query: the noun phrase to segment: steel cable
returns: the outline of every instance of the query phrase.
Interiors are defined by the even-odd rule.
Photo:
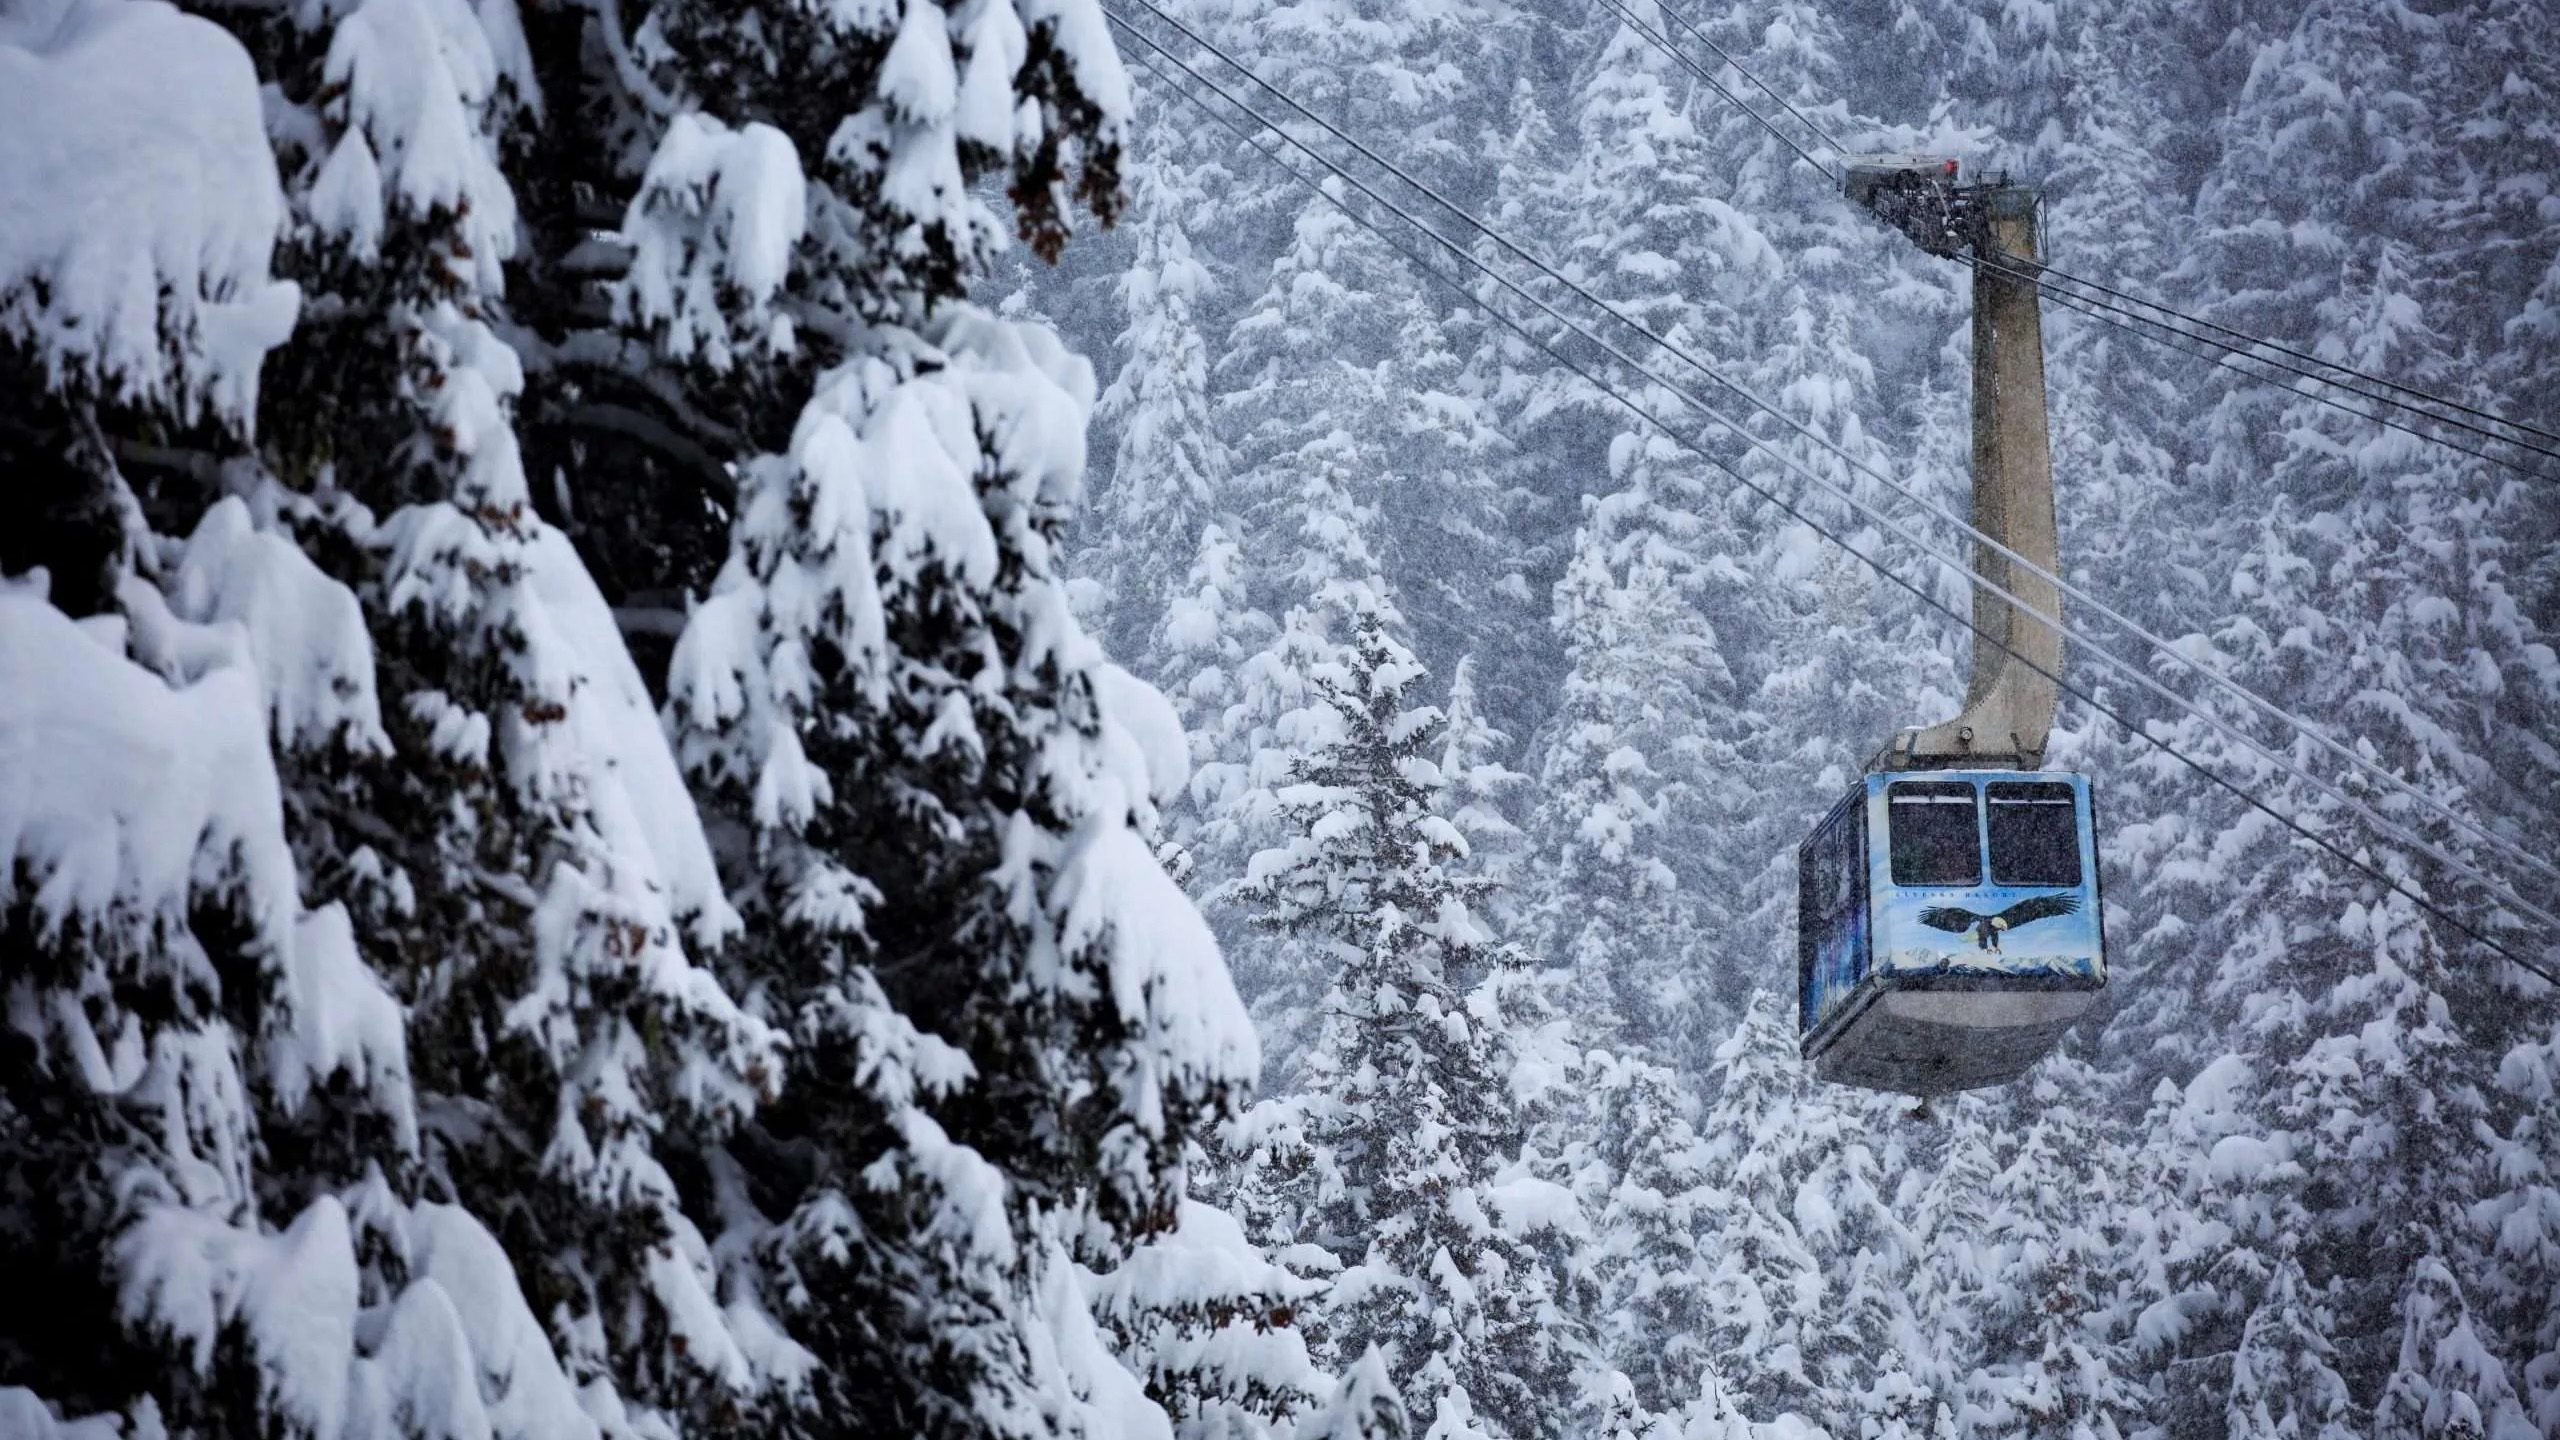
[[[2042,267],[2061,280],[2095,290],[2136,306],[2159,311],[2187,324],[2231,336],[2236,343],[2205,341],[2223,349],[2246,354],[2248,349],[2266,349],[2490,423],[2509,427],[2560,446],[2560,434],[2370,373],[2225,326],[2159,302],[2047,265]],[[2373,395],[2366,397],[2453,423],[2419,407]],[[2560,457],[2555,451],[2527,446],[2546,456]],[[2524,444],[2502,436],[2495,436],[2504,443]]]
[[[1718,79],[1644,24],[1622,0],[1598,0],[1657,49],[1756,122],[1816,169],[1837,179],[1841,173],[1837,167],[1824,164],[1772,122],[1722,84]],[[1741,71],[1745,76],[1759,82],[1746,71]],[[1836,143],[1832,148],[1838,153]]]
[[[2234,360],[2244,360],[2337,389],[2378,405],[2388,405],[2560,463],[2560,452],[2491,432],[2483,427],[2366,392],[2273,358],[2249,353],[2237,346],[2179,329],[2164,321],[2100,299],[2063,290],[2046,281],[2063,273],[2037,263],[2023,265],[1976,256],[1961,256],[1961,262],[1974,265],[1997,263],[2010,276],[2035,284],[2048,296],[2070,295],[2087,314],[2093,310],[2111,312],[2229,354]],[[2229,367],[2245,378],[2337,408],[2350,415],[2493,464],[2543,483],[2553,483],[2560,475],[2548,474],[2403,424],[2378,411],[2359,410],[2333,398],[2301,390],[2270,375],[2233,365]]]
[[[1656,8],[1682,29],[1727,62],[1745,79],[1786,109],[1788,113],[1824,142],[1838,156],[1845,157],[1848,152],[1836,138],[1800,110],[1780,92],[1770,86],[1665,0],[1657,0]]]
[[[2068,290],[2039,286],[2045,298],[2081,316],[2217,369],[2226,369],[2285,394],[2321,404],[2358,419],[2370,421],[2537,481],[2555,478],[2518,466],[2514,462],[2439,436],[2428,435],[2390,421],[2309,388],[2299,388],[2276,377],[2244,368],[2239,362],[2248,358],[2227,345],[2198,350],[2181,344],[2174,337],[2187,335],[2160,322],[2139,316],[2127,321]],[[1959,257],[1962,262],[1980,269],[1974,257]],[[2024,273],[2003,271],[2018,279],[2034,279]]]

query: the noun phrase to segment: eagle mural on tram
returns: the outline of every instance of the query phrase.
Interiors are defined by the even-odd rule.
[[[1956,934],[1971,931],[1981,949],[1995,952],[2002,951],[2001,936],[2011,930],[2040,919],[2075,914],[2080,909],[2078,896],[2068,890],[2025,899],[1987,916],[1959,906],[1935,906],[1922,909],[1917,917],[1922,925]]]

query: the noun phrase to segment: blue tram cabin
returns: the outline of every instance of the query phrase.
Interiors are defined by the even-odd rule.
[[[1837,805],[1799,850],[1799,965],[1801,1050],[1823,1080],[1924,1096],[2003,1083],[2027,1070],[2093,1002],[2106,977],[2092,811],[2087,777],[2048,771],[1940,770],[1871,774]]]

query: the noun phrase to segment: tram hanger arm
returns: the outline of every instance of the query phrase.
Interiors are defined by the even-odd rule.
[[[1973,325],[1973,527],[2047,575],[2060,573],[2038,289],[2038,191],[2001,180],[1963,188],[1962,231],[1969,245],[2002,264],[1976,267]],[[1963,711],[1948,722],[1898,734],[1874,767],[1897,770],[1989,765],[2039,769],[2058,705],[2062,642],[2059,628],[2027,613],[2037,609],[2059,621],[2062,598],[2057,585],[1988,543],[1976,542],[1975,571],[2022,602],[2014,605],[1991,589],[1975,589],[1971,675]]]

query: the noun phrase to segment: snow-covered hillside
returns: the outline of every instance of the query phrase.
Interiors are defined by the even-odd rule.
[[[1942,151],[2040,183],[2052,261],[2218,324],[2560,434],[2560,58],[2539,0],[1294,0],[616,0],[548,7],[503,0],[5,0],[0,32],[0,1436],[418,1440],[905,1435],[1276,1440],[2560,1435],[2560,997],[2475,939],[2555,957],[2481,874],[2542,901],[2560,800],[2560,463],[2463,431],[2473,456],[2151,344],[2057,301],[2044,318],[2066,579],[2202,665],[2330,728],[2306,739],[2162,658],[2111,670],[2080,645],[2050,762],[2097,778],[2112,981],[2098,1010],[2023,1083],[1929,1104],[1818,1085],[1797,1056],[1793,848],[1891,731],[1952,714],[1965,690],[1963,547],[1912,517],[1968,501],[1969,279],[1842,202],[1801,143]],[[1354,173],[1310,189],[1314,157],[1221,124],[1143,33]],[[1653,342],[1570,334],[1587,297],[1722,375],[1637,373]],[[1678,392],[1692,384],[1784,412],[1719,428]],[[1350,179],[1429,216],[1461,254],[1433,248]],[[2338,846],[2306,842],[2208,771]]]
[[[1074,533],[1097,619],[1191,715],[1201,777],[1174,816],[1263,1028],[1277,1103],[1304,1111],[1340,1095],[1333,949],[1263,932],[1253,856],[1286,838],[1310,675],[1356,634],[1321,599],[1346,574],[1394,597],[1412,653],[1446,686],[1464,669],[1477,866],[1509,883],[1477,906],[1535,958],[1550,1009],[1518,1053],[1607,1051],[1608,1065],[1524,1083],[1550,1106],[1513,1160],[1578,1190],[1586,1383],[1633,1382],[1619,1415],[1665,1416],[1717,1393],[1760,1420],[1793,1410],[1837,1434],[2560,1434],[2560,1201],[2552,988],[2073,701],[2049,763],[2097,774],[2114,979],[2098,1015],[2027,1085],[1931,1107],[1805,1087],[1792,1056],[1792,847],[1889,733],[1954,713],[1968,637],[1501,327],[1497,313],[1557,323],[1480,275],[1459,295],[1345,216],[1356,211],[1431,254],[1420,234],[1350,188],[1323,199],[1211,120],[1196,79],[1144,58],[1129,231],[1025,278],[1029,302],[1110,362],[1094,523]],[[1651,29],[1826,154],[1678,23],[1686,19],[1851,149],[1937,150],[2041,183],[2054,262],[2216,322],[2557,432],[2560,78],[2535,5],[1804,3],[1609,5],[1169,5],[1204,37],[1561,272],[1528,288],[1553,302],[1584,286],[1913,491],[1961,511],[1969,465],[1969,280],[1840,201],[1815,167],[1656,46]],[[2045,322],[2066,578],[2212,666],[2324,725],[2491,837],[2389,802],[2452,866],[2388,841],[2226,734],[2075,650],[2074,681],[2530,959],[2552,951],[2460,867],[2552,892],[2499,846],[2542,857],[2559,802],[2560,497],[2550,461],[2437,427],[2517,468],[2418,441],[2049,305]],[[1531,267],[1298,116],[1292,130],[1513,277]],[[1819,499],[1810,512],[1961,610],[1966,590],[1900,535]],[[2369,804],[2375,783],[2216,695],[2207,714]],[[1272,118],[1287,107],[1150,17],[1142,27]],[[1315,1242],[1349,1265],[1365,1241],[1282,1215],[1258,1239]],[[1793,447],[1892,515],[1919,510],[1802,444]],[[1805,492],[1769,455],[1710,444],[1758,483]],[[1626,366],[1568,347],[1621,387]]]

